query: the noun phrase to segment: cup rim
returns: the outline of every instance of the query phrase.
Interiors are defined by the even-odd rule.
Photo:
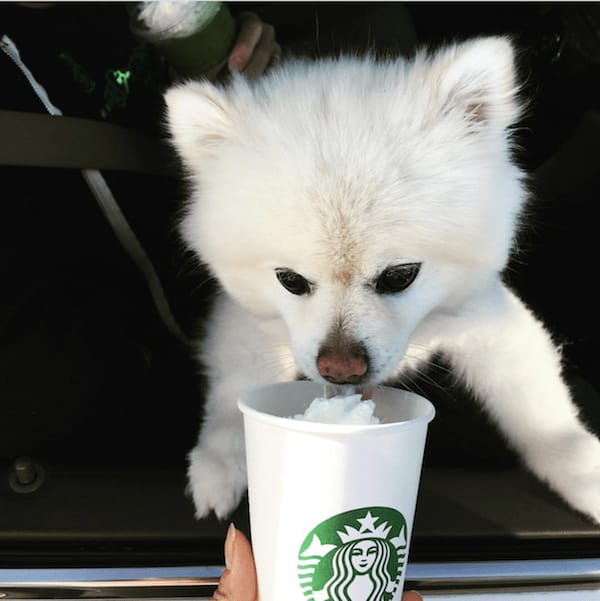
[[[430,423],[435,416],[435,408],[431,402],[424,397],[413,392],[386,386],[377,386],[375,390],[393,390],[418,400],[423,406],[423,413],[411,419],[375,424],[337,424],[307,421],[294,419],[290,416],[280,416],[258,410],[248,405],[245,398],[261,389],[295,386],[299,387],[308,385],[319,386],[319,384],[309,381],[295,381],[293,382],[281,382],[260,386],[247,391],[238,399],[237,406],[244,416],[250,416],[260,421],[288,430],[310,433],[351,434],[367,431],[373,433],[386,431],[393,428],[402,428],[413,427],[417,425]]]

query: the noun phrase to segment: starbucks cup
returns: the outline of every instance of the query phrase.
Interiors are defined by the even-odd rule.
[[[377,388],[374,395],[375,414],[382,422],[376,425],[347,425],[314,423],[289,418],[305,411],[314,398],[323,396],[323,386],[310,382],[292,382],[271,385],[250,391],[239,399],[239,407],[243,414],[246,442],[251,536],[258,577],[259,601],[400,601],[403,587],[428,425],[436,413],[431,403],[418,395],[392,388]]]

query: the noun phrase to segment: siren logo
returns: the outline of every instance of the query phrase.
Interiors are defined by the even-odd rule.
[[[298,560],[298,575],[301,588],[307,601],[389,601],[400,597],[399,587],[407,551],[406,522],[401,513],[394,509],[383,507],[368,507],[350,511],[334,516],[318,525],[308,534],[300,548]]]

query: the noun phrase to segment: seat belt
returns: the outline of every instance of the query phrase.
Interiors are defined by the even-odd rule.
[[[0,165],[129,171],[164,176],[177,177],[177,164],[165,141],[158,140],[117,125],[87,119],[56,115],[4,110],[0,110]]]

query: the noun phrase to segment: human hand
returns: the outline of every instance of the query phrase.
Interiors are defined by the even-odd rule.
[[[235,528],[232,524],[229,528],[225,542],[225,560],[226,568],[223,573],[217,589],[212,597],[213,601],[257,601],[257,585],[256,574],[253,556],[250,544],[244,534]],[[414,592],[403,593],[402,601],[422,601],[421,595]]]
[[[238,14],[239,35],[230,53],[227,64],[230,71],[240,71],[249,79],[256,77],[264,72],[271,62],[279,60],[281,56],[281,48],[276,40],[275,31],[273,26],[263,22],[257,15],[251,12],[245,11]]]
[[[281,46],[276,42],[275,31],[273,26],[263,22],[255,13],[244,11],[237,16],[239,31],[238,36],[229,54],[228,58],[206,74],[209,79],[214,80],[220,75],[226,66],[230,72],[236,71],[241,72],[248,79],[256,78],[264,72],[268,66],[281,58]]]

